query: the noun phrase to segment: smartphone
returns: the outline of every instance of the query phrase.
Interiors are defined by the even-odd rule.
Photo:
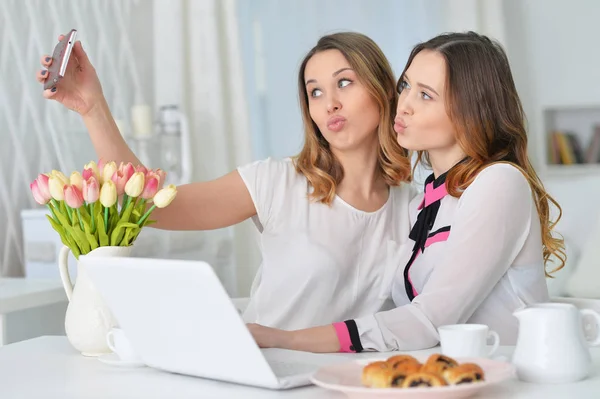
[[[44,89],[50,89],[56,86],[59,81],[64,75],[66,71],[71,52],[75,43],[77,32],[74,28],[69,33],[65,35],[61,41],[55,46],[52,58],[52,63],[48,70],[48,77],[45,82]]]

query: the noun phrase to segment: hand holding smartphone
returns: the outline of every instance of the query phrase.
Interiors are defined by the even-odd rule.
[[[60,79],[64,77],[72,50],[75,43],[77,32],[74,28],[55,46],[52,58],[52,62],[48,69],[48,77],[45,82],[44,89],[51,89],[57,85]]]

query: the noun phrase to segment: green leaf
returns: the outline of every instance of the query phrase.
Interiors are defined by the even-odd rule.
[[[84,232],[77,226],[72,228],[70,232],[73,237],[77,243],[80,249],[82,254],[86,254],[90,252],[90,245],[88,242]]]
[[[67,217],[63,214],[59,212],[56,212],[56,215],[60,223],[63,227],[64,229],[66,226],[70,226],[70,223]]]
[[[133,227],[131,227],[127,228],[123,239],[120,245],[121,246],[129,246],[132,242],[132,241],[137,235],[140,229],[140,228],[137,224],[133,223]]]
[[[66,238],[69,243],[69,244],[66,245],[71,249],[71,251],[77,260],[81,254],[81,252],[77,244],[73,238],[68,234],[67,233]]]
[[[101,246],[108,246],[109,244],[109,239],[107,234],[104,228],[104,221],[103,216],[102,214],[98,214],[96,219],[97,223],[97,229],[100,245]]]
[[[72,212],[71,217],[72,217],[71,222],[72,227],[79,226],[79,221],[78,216],[76,212]]]
[[[90,245],[91,251],[99,247],[96,237],[92,234],[86,231],[85,233],[84,233],[87,240]]]
[[[120,244],[119,243],[122,241],[125,231],[123,230],[129,227],[138,227],[136,224],[128,222],[119,222],[116,227],[111,234],[110,238],[111,240],[111,245],[115,246]]]

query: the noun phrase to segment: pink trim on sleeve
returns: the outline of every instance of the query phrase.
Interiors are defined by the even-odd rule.
[[[347,327],[344,322],[336,322],[338,323],[333,323],[336,333],[338,339],[340,344],[340,352],[349,353],[356,353],[353,349],[351,340],[349,332]]]

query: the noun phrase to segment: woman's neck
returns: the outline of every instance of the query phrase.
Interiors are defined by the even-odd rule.
[[[378,165],[378,153],[369,148],[369,151],[335,152],[335,155],[343,168],[344,172],[344,176],[337,188],[337,193],[343,197],[347,195],[352,197],[359,196],[366,200],[370,199],[374,196],[379,196],[383,190],[387,191],[387,184],[381,176]]]
[[[436,178],[450,170],[453,166],[460,162],[466,155],[462,149],[457,143],[453,147],[440,150],[432,151],[428,151],[429,159],[433,172],[435,178]]]

